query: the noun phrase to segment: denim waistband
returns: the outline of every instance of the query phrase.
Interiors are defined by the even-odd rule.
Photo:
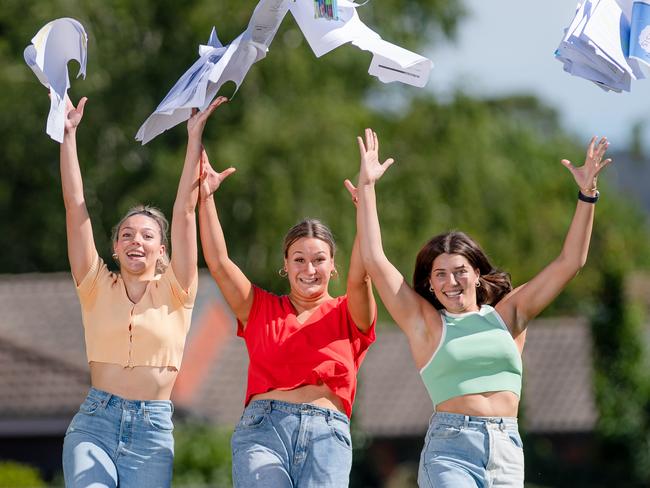
[[[442,412],[436,412],[431,416],[430,424],[437,422],[443,422],[446,424],[459,427],[463,426],[468,427],[493,426],[497,426],[502,429],[510,428],[511,429],[518,429],[518,422],[516,417],[500,417],[478,416],[470,416],[461,414]]]
[[[279,411],[291,414],[313,415],[315,416],[320,415],[332,419],[336,419],[349,424],[349,420],[347,416],[339,411],[322,407],[307,403],[293,403],[276,400],[254,400],[249,403],[245,410],[254,409],[262,409],[268,412],[275,411]]]
[[[125,399],[117,395],[91,387],[87,396],[87,398],[98,402],[104,407],[110,406],[120,408],[124,410],[138,411],[151,410],[168,411],[172,414],[174,410],[173,403],[169,400],[137,400]]]

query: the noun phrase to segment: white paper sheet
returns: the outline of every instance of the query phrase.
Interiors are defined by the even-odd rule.
[[[82,75],[85,79],[87,55],[87,35],[81,23],[71,18],[61,18],[50,22],[38,31],[24,51],[24,58],[27,64],[33,71],[41,83],[50,90],[50,107],[46,127],[46,133],[53,139],[59,142],[63,141],[67,92],[70,87],[70,83],[67,66],[69,61],[75,60],[81,65],[77,78]]]
[[[314,17],[313,10],[313,3],[309,0],[299,0],[290,4],[290,10],[313,51],[319,57],[344,44],[349,42],[361,49],[372,52],[374,56],[368,73],[377,77],[384,83],[397,81],[419,87],[426,86],[433,63],[429,59],[383,40],[380,35],[365,25],[360,19],[355,8],[359,6],[350,0],[339,0],[338,4],[339,14],[339,20],[328,20]]]
[[[233,81],[238,89],[252,65],[265,57],[269,47],[288,9],[289,0],[261,0],[256,7],[246,30],[228,45],[224,47],[218,39],[214,28],[207,45],[200,46],[199,53],[200,57],[178,81],[149,118],[144,122],[137,132],[136,139],[144,144],[163,132],[190,118],[193,107],[203,110],[212,102],[221,86],[228,81]]]

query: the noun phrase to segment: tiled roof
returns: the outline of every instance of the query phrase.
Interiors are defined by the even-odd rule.
[[[524,384],[522,417],[524,426],[530,431],[541,432],[565,432],[588,431],[593,429],[597,420],[597,412],[593,392],[591,346],[591,338],[587,321],[580,319],[546,319],[536,321],[528,328],[526,345],[524,351]]]
[[[36,352],[0,339],[0,432],[21,435],[31,434],[36,427],[41,434],[64,430],[72,415],[78,408],[88,389],[89,375],[85,368],[81,369],[62,361],[41,355]]]
[[[36,417],[54,412],[73,415],[87,388],[87,370],[79,305],[69,273],[0,276],[0,366],[0,422],[20,406],[22,414]],[[535,320],[530,326],[524,356],[524,389],[522,409],[523,427],[532,432],[577,432],[591,430],[597,420],[592,391],[589,329],[585,321],[576,319]],[[180,410],[225,425],[234,425],[240,416],[244,400],[248,360],[243,339],[235,337],[235,324],[209,274],[202,270],[199,280],[199,289],[182,367],[173,398]],[[377,341],[370,349],[360,371],[358,393],[353,412],[354,424],[374,436],[400,436],[421,435],[426,429],[432,406],[412,359],[405,336],[393,326],[379,328]]]

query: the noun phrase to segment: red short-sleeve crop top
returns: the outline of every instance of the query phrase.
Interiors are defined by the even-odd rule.
[[[296,318],[296,311],[287,296],[278,296],[254,286],[254,299],[245,329],[239,322],[237,335],[245,339],[250,359],[245,404],[249,403],[252,396],[276,389],[289,390],[302,386],[326,384],[342,402],[346,413],[350,417],[356,391],[358,370],[370,345],[375,339],[375,322],[365,334],[357,328],[349,313],[347,296],[338,297],[325,302],[301,325]]]

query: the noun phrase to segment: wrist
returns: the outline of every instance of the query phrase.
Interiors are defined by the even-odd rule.
[[[580,189],[578,193],[578,200],[588,203],[594,204],[598,201],[599,197],[599,191],[596,189],[588,189],[586,194],[584,189]]]

